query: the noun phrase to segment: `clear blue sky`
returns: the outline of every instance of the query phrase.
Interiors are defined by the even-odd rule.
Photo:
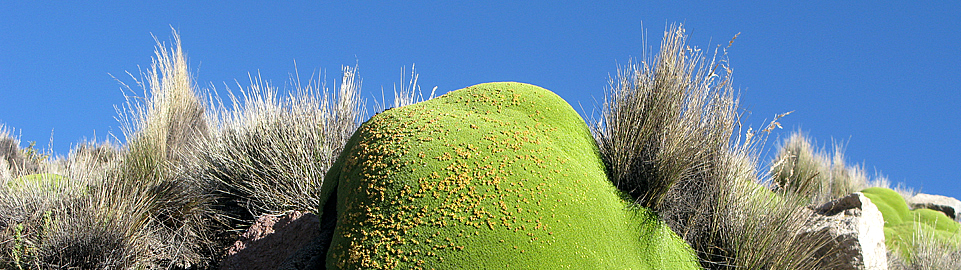
[[[149,66],[154,44],[151,33],[164,41],[170,40],[170,25],[179,30],[195,76],[201,85],[247,84],[248,73],[260,73],[266,79],[282,85],[297,63],[301,74],[327,70],[329,82],[338,77],[341,66],[358,64],[365,97],[370,98],[400,82],[401,68],[415,63],[424,89],[436,86],[441,93],[488,81],[517,81],[531,83],[553,90],[573,105],[590,113],[618,65],[641,55],[642,21],[651,45],[656,47],[666,23],[685,23],[693,45],[710,49],[741,33],[728,53],[743,107],[752,113],[747,121],[756,127],[779,112],[796,111],[781,122],[786,128],[776,133],[783,137],[800,127],[824,145],[843,140],[848,162],[864,163],[870,173],[878,172],[925,192],[961,197],[961,63],[961,4],[923,4],[912,1],[845,3],[830,1],[778,4],[725,1],[551,1],[520,3],[513,1],[481,1],[477,4],[452,4],[447,1],[390,4],[356,1],[332,1],[277,4],[181,1],[146,3],[139,1],[93,4],[4,1],[0,6],[0,122],[17,129],[23,140],[46,147],[53,133],[53,150],[61,155],[83,138],[106,138],[108,131],[121,136],[114,107],[125,102],[120,86],[108,73],[131,83],[125,72]]]

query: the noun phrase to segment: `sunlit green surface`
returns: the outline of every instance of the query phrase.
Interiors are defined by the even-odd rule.
[[[374,268],[499,269],[513,268],[528,269],[562,268],[583,269],[696,269],[697,265],[689,247],[645,209],[635,208],[607,181],[593,140],[583,120],[566,102],[552,92],[533,85],[509,82],[481,84],[456,91],[429,101],[387,111],[374,116],[357,131],[325,179],[321,201],[325,201],[337,187],[338,221],[328,258],[328,269]]]

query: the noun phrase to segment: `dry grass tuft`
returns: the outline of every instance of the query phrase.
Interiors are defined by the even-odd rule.
[[[724,66],[714,60],[705,63],[699,51],[685,46],[686,36],[682,27],[673,26],[665,33],[660,53],[651,63],[644,61],[619,70],[616,80],[612,79],[602,111],[602,117],[592,125],[602,158],[608,169],[608,173],[615,186],[636,198],[639,205],[654,209],[660,209],[669,190],[679,181],[707,173],[712,165],[710,161],[727,153],[731,134],[738,117],[735,111],[737,104],[729,79],[730,70],[724,69],[719,76],[717,68]]]
[[[194,174],[190,177],[222,184],[226,194],[258,213],[274,213],[292,210],[304,210],[315,212],[320,204],[318,200],[323,177],[363,118],[363,104],[359,94],[360,85],[354,81],[356,68],[344,67],[342,79],[337,92],[333,93],[324,85],[311,79],[305,86],[294,80],[295,92],[282,98],[275,87],[259,79],[252,80],[250,87],[243,91],[242,101],[231,93],[232,108],[228,109],[219,100],[210,116],[215,127],[209,139],[205,141],[189,166]]]
[[[12,136],[14,130],[0,123],[0,175],[4,175],[10,178],[14,178],[25,175],[37,173],[41,164],[49,157],[34,148],[36,142],[31,142],[29,146],[24,149],[20,148],[21,142],[19,138]]]
[[[889,186],[887,180],[882,177],[871,181],[861,166],[847,166],[844,159],[843,146],[834,143],[833,154],[821,149],[816,149],[810,138],[800,132],[795,132],[783,142],[771,166],[772,183],[775,190],[797,194],[808,203],[818,205],[873,186]]]
[[[600,119],[591,125],[610,179],[614,185],[634,198],[639,205],[655,210],[668,225],[695,249],[703,267],[710,269],[811,269],[819,261],[813,255],[828,239],[800,239],[798,232],[809,217],[799,214],[802,207],[791,194],[775,194],[761,185],[761,177],[757,172],[757,146],[767,136],[755,136],[751,130],[743,137],[735,136],[735,129],[739,127],[738,103],[731,85],[731,72],[724,61],[715,57],[707,62],[699,50],[685,46],[686,36],[682,27],[674,25],[665,32],[660,53],[653,61],[630,65],[626,70],[619,70],[616,80],[612,80]],[[775,119],[768,131],[778,124]]]
[[[138,260],[149,257],[146,250],[138,249],[138,242],[145,240],[138,231],[140,227],[128,224],[132,220],[121,216],[137,213],[137,209],[118,209],[113,216],[103,215],[113,209],[101,209],[99,205],[91,204],[98,193],[90,188],[104,179],[104,169],[90,169],[110,162],[89,162],[90,153],[80,154],[82,147],[77,147],[67,159],[40,163],[38,174],[11,178],[5,175],[0,191],[0,251],[0,268],[11,269],[71,268],[96,269],[127,267],[137,264]]]
[[[402,69],[401,86],[401,90],[399,91],[394,87],[394,101],[393,108],[396,108],[414,104],[427,100],[433,99],[437,88],[436,85],[432,90],[430,95],[425,99],[420,87],[417,82],[419,76],[416,71],[412,64],[410,81],[405,84],[404,81],[403,71]]]
[[[37,170],[40,174],[18,180],[32,179],[37,184],[18,189],[2,188],[0,201],[4,206],[0,218],[3,222],[3,237],[11,240],[2,242],[10,248],[0,264],[16,268],[75,268],[92,269],[141,267],[154,268],[204,268],[215,260],[220,248],[214,232],[222,222],[212,207],[213,198],[210,185],[185,178],[178,169],[195,148],[196,139],[208,136],[203,107],[189,73],[178,35],[174,31],[174,41],[170,49],[159,42],[153,64],[137,85],[144,90],[144,99],[130,98],[123,120],[127,141],[123,148],[118,149],[109,143],[99,144],[93,142],[77,145],[67,158],[43,163]]]
[[[174,31],[172,44],[168,47],[159,41],[151,68],[133,79],[137,85],[126,89],[143,89],[143,97],[130,97],[121,115],[126,141],[120,148],[111,142],[87,142],[77,145],[66,158],[48,160],[31,147],[23,149],[4,127],[0,127],[0,228],[0,268],[73,268],[92,269],[135,268],[202,269],[216,266],[238,223],[250,222],[253,216],[236,214],[240,212],[277,212],[287,210],[316,210],[318,193],[322,178],[364,116],[354,69],[346,67],[337,93],[328,93],[327,87],[312,80],[305,86],[295,82],[296,92],[281,100],[276,89],[259,80],[244,93],[242,102],[232,95],[233,109],[228,111],[223,103],[212,104],[213,110],[207,108],[190,74],[178,35]],[[7,186],[17,180],[17,188]],[[28,173],[40,173],[23,178]]]
[[[208,124],[205,118],[205,108],[196,86],[189,72],[186,58],[181,47],[179,36],[173,31],[173,43],[169,49],[159,41],[151,69],[145,74],[146,80],[136,82],[146,93],[142,103],[135,99],[129,99],[126,113],[122,120],[127,141],[117,170],[109,170],[103,186],[98,186],[96,190],[103,193],[94,197],[94,204],[110,209],[137,209],[142,211],[131,210],[133,221],[117,221],[148,232],[150,241],[141,242],[152,252],[150,261],[168,267],[201,267],[219,252],[219,244],[214,238],[214,231],[223,224],[222,218],[214,208],[216,197],[213,193],[215,186],[188,177],[180,170],[202,140],[208,136]]]

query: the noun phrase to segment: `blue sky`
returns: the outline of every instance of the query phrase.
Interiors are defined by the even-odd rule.
[[[685,23],[692,45],[709,50],[741,33],[729,51],[735,86],[740,91],[742,107],[750,113],[747,123],[756,127],[776,114],[794,110],[770,142],[800,127],[821,143],[844,142],[848,162],[864,164],[870,174],[877,172],[924,192],[961,197],[961,87],[961,4],[888,2],[850,3],[799,1],[804,3],[734,3],[727,1],[612,1],[606,3],[555,1],[517,3],[513,1],[385,3],[356,1],[288,2],[280,4],[180,1],[145,3],[135,1],[95,4],[66,2],[54,4],[6,2],[0,10],[0,122],[16,129],[22,139],[46,148],[53,134],[53,151],[62,155],[81,139],[104,139],[109,132],[121,137],[115,107],[124,104],[124,93],[109,73],[130,84],[127,72],[149,67],[154,45],[152,34],[164,42],[170,39],[170,25],[179,30],[198,84],[217,86],[247,84],[249,72],[282,85],[293,71],[295,59],[301,75],[326,71],[330,82],[339,76],[340,66],[357,64],[368,103],[400,82],[401,69],[416,64],[422,87],[443,93],[479,83],[494,81],[525,81],[554,91],[588,115],[620,63],[642,56],[642,29],[646,29],[650,46],[656,47],[667,23]]]

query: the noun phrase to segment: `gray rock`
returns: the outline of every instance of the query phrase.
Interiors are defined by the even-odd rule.
[[[876,206],[866,196],[858,192],[813,208],[813,215],[805,229],[801,233],[803,237],[826,237],[832,239],[814,255],[822,259],[819,264],[820,269],[861,269],[880,270],[888,268],[882,215]]]
[[[911,208],[914,209],[924,208],[942,212],[946,214],[949,217],[957,221],[961,222],[961,202],[957,199],[950,197],[938,195],[924,194],[918,194],[908,199],[908,203]]]

